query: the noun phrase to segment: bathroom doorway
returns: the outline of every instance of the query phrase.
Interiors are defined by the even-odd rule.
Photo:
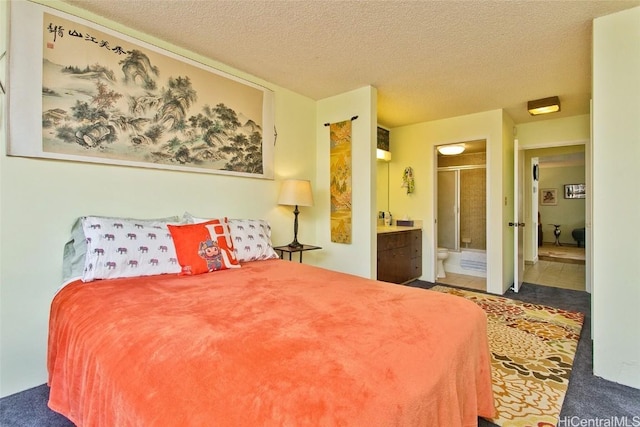
[[[442,255],[444,247],[447,253],[443,260],[439,254],[436,282],[486,291],[486,140],[478,140],[438,147],[437,166],[436,210],[437,214],[437,253]],[[464,147],[464,152],[457,154],[443,154],[442,147],[451,147],[451,145]],[[440,260],[444,269],[440,268]]]

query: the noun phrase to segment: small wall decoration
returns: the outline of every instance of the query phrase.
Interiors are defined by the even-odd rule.
[[[352,125],[351,120],[330,124],[330,164],[331,230],[331,242],[344,243],[350,244],[352,239],[352,156],[351,137]]]
[[[540,205],[545,206],[550,206],[557,205],[557,189],[553,188],[541,188],[540,191]]]
[[[415,182],[413,170],[411,167],[406,167],[404,170],[402,179],[402,183],[401,187],[406,188],[407,195],[408,194],[410,194],[414,192],[415,188]]]
[[[11,45],[9,62],[10,132],[7,153],[11,155],[212,173],[228,174],[273,179],[274,112],[272,91],[85,20],[30,2],[11,2]]]
[[[585,184],[568,184],[564,186],[564,198],[569,199],[581,199],[586,198],[586,193]]]

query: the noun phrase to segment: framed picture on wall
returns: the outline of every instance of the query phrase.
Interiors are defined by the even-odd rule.
[[[569,199],[580,199],[586,197],[585,184],[568,184],[564,186],[564,198]]]
[[[10,55],[8,66],[12,78],[7,91],[10,97],[8,155],[72,161],[273,179],[275,134],[274,93],[270,89],[84,19],[30,2],[11,2],[11,51],[19,54]]]
[[[553,188],[541,188],[540,191],[540,206],[553,206],[557,205],[557,189]]]

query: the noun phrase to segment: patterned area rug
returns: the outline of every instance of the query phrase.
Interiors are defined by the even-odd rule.
[[[492,355],[492,376],[494,397],[496,401],[497,416],[489,421],[501,426],[551,427],[557,425],[562,405],[568,385],[573,362],[584,318],[582,313],[563,310],[541,305],[521,302],[502,297],[473,292],[437,285],[430,290],[448,293],[469,299],[476,303],[487,312],[489,344]]]

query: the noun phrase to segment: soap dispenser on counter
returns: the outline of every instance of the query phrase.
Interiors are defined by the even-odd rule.
[[[390,212],[382,212],[383,222],[385,226],[391,226],[392,224],[392,216]]]

